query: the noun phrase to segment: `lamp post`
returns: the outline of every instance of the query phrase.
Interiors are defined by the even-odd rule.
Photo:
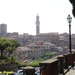
[[[71,24],[72,18],[69,14],[67,18],[69,25],[69,44],[70,54],[72,52],[71,49]]]

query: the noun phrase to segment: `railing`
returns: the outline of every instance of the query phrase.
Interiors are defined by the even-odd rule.
[[[68,53],[70,54],[58,55],[57,57],[44,61],[40,63],[39,62],[40,68],[40,75],[61,75],[59,74],[65,75],[73,66],[74,68],[75,54],[75,53],[70,53],[72,54]],[[23,69],[24,74],[29,75],[35,75],[35,68],[31,67],[33,68],[27,68]]]

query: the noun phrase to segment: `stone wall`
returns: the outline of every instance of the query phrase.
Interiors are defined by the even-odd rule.
[[[18,65],[14,63],[10,63],[12,64],[0,64],[0,71],[12,71],[17,72],[18,68]]]

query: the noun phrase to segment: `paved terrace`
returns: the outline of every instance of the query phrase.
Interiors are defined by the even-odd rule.
[[[75,75],[75,67],[73,68],[71,68],[70,71],[69,71],[64,75]],[[58,75],[62,75],[64,74],[60,74]]]
[[[66,75],[75,75],[75,66],[74,69],[70,69],[70,71],[68,71]]]

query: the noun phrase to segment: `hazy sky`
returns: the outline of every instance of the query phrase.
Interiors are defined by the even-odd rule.
[[[36,19],[36,15],[39,14],[40,18],[40,33],[58,32],[61,33],[67,32],[67,33],[69,32],[69,28],[68,23],[66,17],[67,19],[67,17],[69,13],[72,17],[72,24],[71,22],[72,26],[71,27],[72,33],[75,33],[75,20],[73,16],[72,15],[72,11],[71,13],[72,8],[71,3],[70,5],[69,0],[0,0],[0,24],[3,23],[7,24],[7,31],[10,32],[19,32],[19,34],[23,33],[27,33],[35,35],[36,33],[36,25],[35,23]]]

